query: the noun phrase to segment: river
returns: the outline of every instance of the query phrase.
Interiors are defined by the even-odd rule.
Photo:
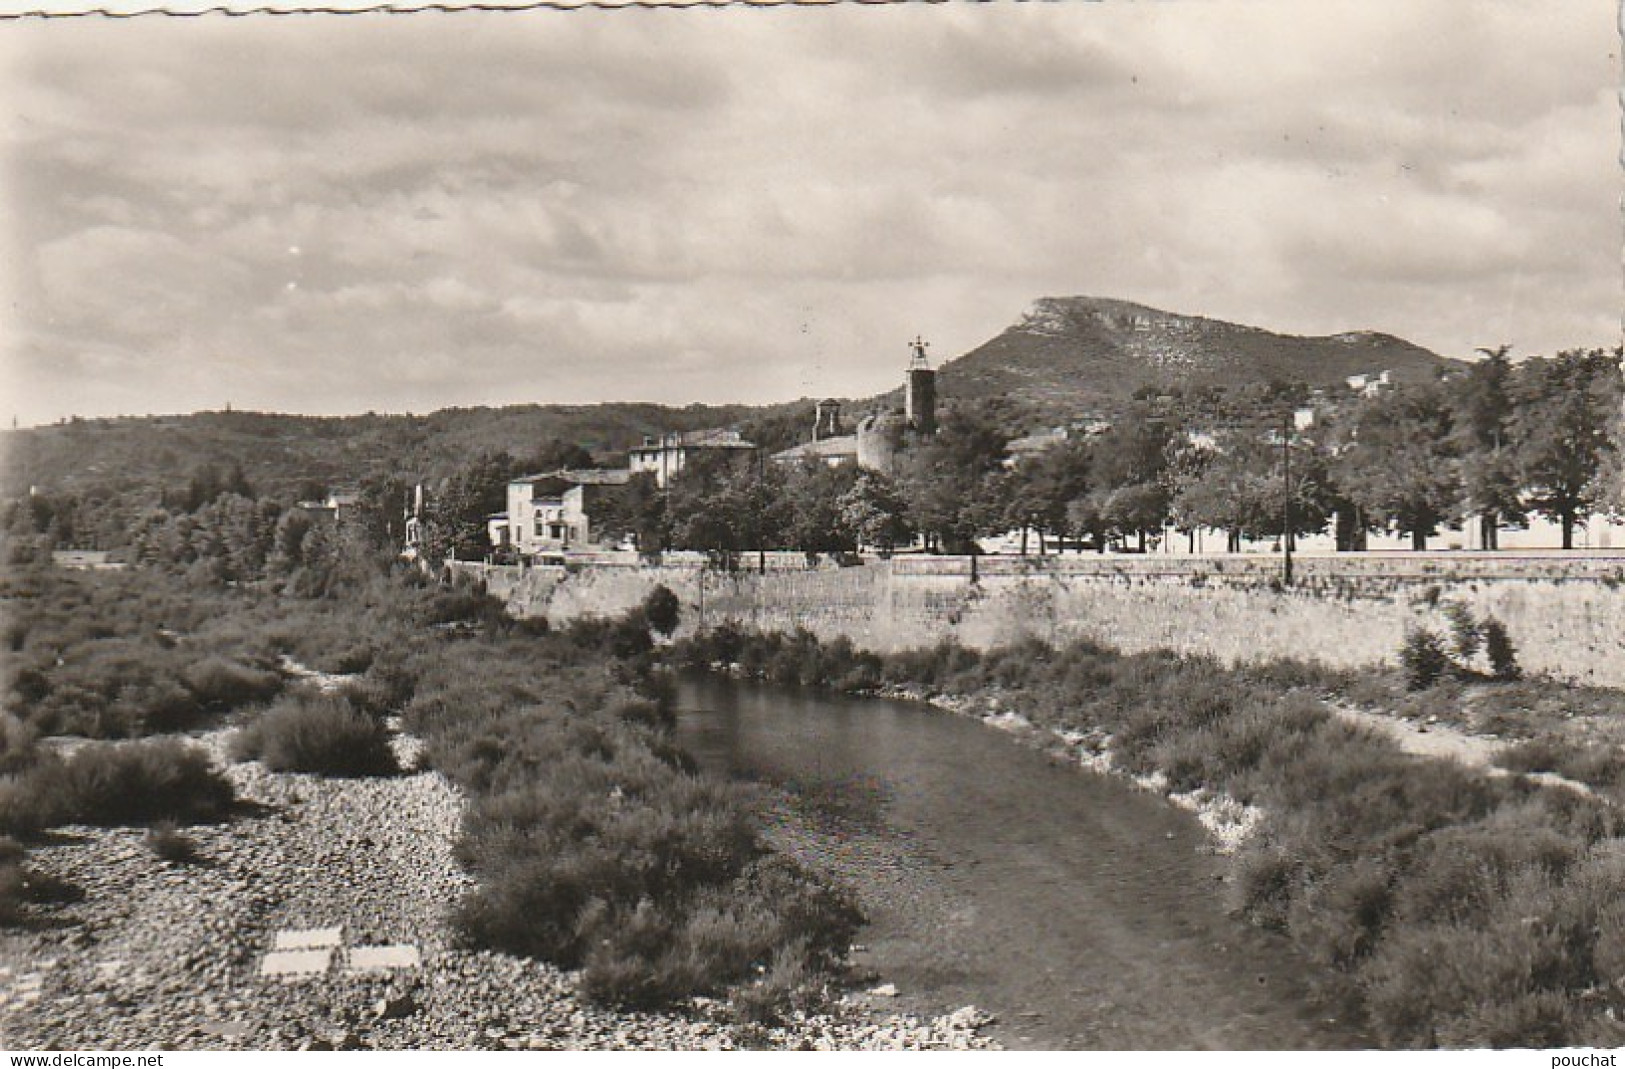
[[[899,989],[896,1009],[937,1014],[971,1003],[996,1015],[995,1036],[1013,1049],[1345,1049],[1371,1046],[1346,1003],[1322,992],[1322,971],[1298,957],[1282,937],[1252,928],[1225,912],[1224,862],[1208,851],[1206,834],[1194,817],[1119,780],[1069,767],[978,722],[915,703],[815,694],[727,680],[685,680],[679,700],[679,740],[704,769],[748,783],[775,844],[853,887],[871,921],[855,962]]]

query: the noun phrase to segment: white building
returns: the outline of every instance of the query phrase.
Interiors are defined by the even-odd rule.
[[[596,540],[591,516],[608,495],[625,486],[631,476],[629,471],[600,469],[568,469],[549,473],[523,476],[510,482],[507,488],[507,511],[487,517],[488,534],[493,548],[510,550],[525,558],[583,548]]]
[[[667,488],[672,478],[696,455],[705,451],[724,451],[735,457],[748,457],[756,448],[755,444],[743,439],[738,431],[722,429],[688,432],[669,433],[659,436],[645,436],[643,444],[630,450],[628,467],[631,474],[646,472],[653,473],[660,489]]]

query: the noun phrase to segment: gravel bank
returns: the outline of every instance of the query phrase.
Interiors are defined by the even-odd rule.
[[[191,828],[201,863],[166,863],[147,849],[143,829],[66,828],[31,853],[32,866],[81,886],[83,901],[41,910],[31,928],[0,932],[0,1046],[12,1049],[730,1049],[748,1047],[807,1049],[960,1049],[986,1047],[973,1011],[935,1018],[884,1012],[883,999],[848,997],[824,1014],[768,1029],[721,1020],[720,1006],[701,1001],[690,1014],[635,1014],[604,1011],[577,998],[574,976],[538,962],[452,948],[443,916],[469,884],[450,853],[463,806],[457,790],[435,772],[384,779],[340,780],[267,772],[258,762],[228,766],[246,812],[226,825]],[[389,973],[348,973],[342,951],[327,974],[285,979],[261,976],[261,964],[280,929],[342,928],[342,947],[415,944],[423,964]],[[227,731],[196,736],[223,765]],[[396,736],[402,757],[414,757],[417,740]]]

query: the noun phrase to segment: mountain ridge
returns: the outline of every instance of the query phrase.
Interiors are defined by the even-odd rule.
[[[608,458],[623,452],[646,434],[739,425],[771,451],[805,440],[811,430],[813,398],[760,406],[730,404],[673,406],[632,402],[447,408],[424,415],[362,415],[327,417],[245,412],[208,412],[148,418],[93,419],[0,433],[0,494],[17,497],[36,484],[42,489],[84,489],[181,482],[199,462],[237,463],[258,488],[286,494],[303,481],[341,485],[384,474],[433,479],[482,450],[503,449],[520,456],[555,436]],[[1364,330],[1319,337],[1298,337],[1111,298],[1039,297],[1009,329],[939,367],[938,394],[947,403],[980,403],[1013,433],[1120,408],[1145,388],[1263,385],[1275,378],[1339,387],[1350,374],[1390,370],[1401,383],[1432,377],[1439,369],[1461,365],[1391,335]],[[860,412],[901,404],[901,386],[883,394],[845,401],[850,423]]]
[[[939,394],[951,400],[1005,397],[1059,415],[1064,408],[1116,407],[1144,388],[1228,386],[1298,380],[1317,387],[1339,386],[1351,375],[1389,371],[1399,384],[1425,381],[1458,363],[1391,334],[1363,329],[1319,336],[1297,336],[1211,318],[1174,313],[1122,299],[1075,296],[1038,298],[1004,332],[940,366]]]

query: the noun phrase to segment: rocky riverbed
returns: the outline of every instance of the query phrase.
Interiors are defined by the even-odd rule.
[[[31,851],[32,867],[80,886],[82,901],[38,910],[28,927],[0,932],[0,1046],[12,1049],[731,1049],[749,1047],[804,1049],[967,1049],[991,1045],[977,1031],[983,1016],[969,1008],[940,1018],[888,1012],[886,996],[849,995],[823,1013],[769,1028],[733,1021],[721,1004],[699,1000],[688,1013],[621,1013],[594,1007],[577,996],[575,976],[538,962],[452,947],[444,915],[468,886],[451,853],[463,803],[457,791],[434,771],[381,779],[341,780],[269,772],[256,762],[228,766],[244,811],[229,823],[186,830],[198,848],[195,862],[163,861],[148,847],[143,829],[68,827]],[[313,974],[281,977],[262,974],[279,932],[323,929],[335,943],[330,967]],[[417,966],[354,972],[361,947],[417,948]],[[194,737],[224,765],[228,731]],[[410,768],[417,741],[399,734],[394,743]]]

